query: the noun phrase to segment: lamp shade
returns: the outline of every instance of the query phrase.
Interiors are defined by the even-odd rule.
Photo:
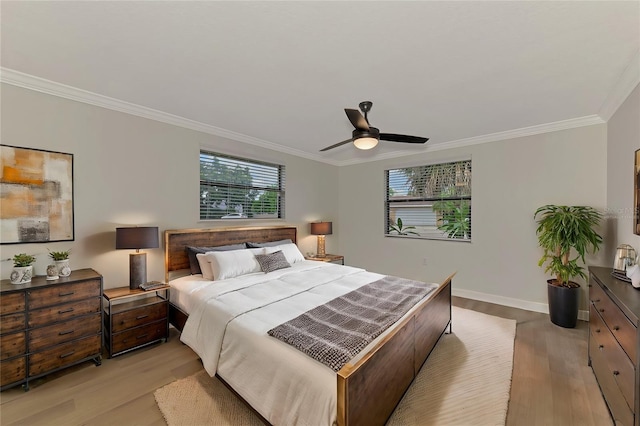
[[[331,235],[332,233],[332,222],[315,222],[310,224],[310,233],[313,235]]]
[[[158,248],[159,246],[158,227],[127,227],[125,228],[116,228],[116,249],[133,249]]]

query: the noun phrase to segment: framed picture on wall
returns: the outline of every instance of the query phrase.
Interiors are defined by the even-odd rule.
[[[640,236],[640,149],[635,151],[635,158],[634,181],[634,220],[633,224],[634,228],[634,233]]]
[[[13,244],[36,243],[74,240],[73,161],[73,154],[4,145],[0,145],[0,244]]]

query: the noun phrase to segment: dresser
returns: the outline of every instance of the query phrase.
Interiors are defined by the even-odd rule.
[[[9,280],[1,280],[0,286],[0,390],[22,384],[25,390],[29,390],[29,381],[55,371],[83,362],[91,360],[97,365],[101,365],[102,347],[102,276],[92,269],[73,270],[70,276],[49,281],[44,277],[34,277],[30,283],[18,285],[11,284]]]
[[[615,423],[626,426],[640,426],[640,291],[633,288],[631,284],[617,279],[611,276],[611,268],[601,267],[589,267],[589,296],[590,300],[588,358],[607,405]]]
[[[169,296],[170,286],[166,285],[150,291],[145,291],[141,289],[131,289],[127,287],[112,288],[104,291],[103,296],[105,301],[104,312],[105,338],[109,356],[113,357],[150,344],[167,340],[169,331]]]

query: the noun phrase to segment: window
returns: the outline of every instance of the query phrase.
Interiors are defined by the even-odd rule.
[[[200,150],[200,220],[217,219],[240,219],[244,218],[263,219],[283,218],[285,202],[285,166],[254,161]]]
[[[407,236],[416,238],[449,239],[471,241],[471,160],[460,161],[397,169],[385,170],[386,186],[386,206],[385,235],[392,236]]]

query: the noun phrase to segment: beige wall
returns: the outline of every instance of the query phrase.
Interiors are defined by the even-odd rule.
[[[606,266],[613,265],[615,249],[619,244],[629,244],[640,251],[640,236],[633,234],[633,203],[634,199],[633,190],[634,151],[640,149],[640,84],[619,108],[607,124],[607,202],[609,239],[606,246]]]
[[[114,250],[115,227],[130,225],[157,225],[161,230],[179,228],[293,223],[299,230],[299,243],[303,252],[315,252],[316,238],[308,235],[308,222],[319,219],[334,221],[334,234],[327,238],[327,252],[345,254],[347,263],[383,273],[436,281],[457,270],[453,291],[464,296],[542,311],[546,310],[546,273],[536,265],[541,253],[536,242],[533,212],[543,204],[584,204],[614,212],[632,208],[632,152],[639,147],[639,91],[638,87],[607,125],[598,125],[357,165],[336,167],[226,139],[4,84],[2,85],[1,140],[3,144],[74,153],[75,241],[44,244],[0,245],[1,277],[7,279],[12,265],[7,259],[19,251],[37,255],[36,274],[43,274],[48,263],[47,250],[72,249],[73,268],[92,267],[104,274],[106,289],[128,284],[128,251]],[[469,243],[384,237],[384,169],[459,159],[471,156],[473,160],[473,241]],[[287,165],[287,196],[286,219],[282,221],[202,222],[198,220],[198,154],[200,147]],[[633,235],[624,215],[610,214],[604,232],[607,244],[599,255],[588,259],[591,264],[610,265],[616,244],[626,242],[640,250],[640,237]],[[148,279],[163,279],[162,249],[148,250]]]
[[[601,209],[606,208],[606,125],[596,125],[580,128],[412,156],[405,158],[341,167],[340,172],[339,222],[340,248],[348,263],[382,273],[438,282],[455,270],[454,291],[460,295],[540,311],[546,311],[546,274],[536,264],[542,253],[538,247],[533,216],[537,207],[546,204],[588,205]],[[472,243],[384,237],[384,170],[470,157],[472,161]],[[596,257],[592,262],[602,264]]]
[[[72,153],[74,160],[75,241],[42,244],[0,245],[1,278],[8,278],[13,264],[6,259],[21,251],[37,255],[35,273],[43,275],[49,262],[47,249],[55,250],[72,249],[71,264],[73,268],[92,267],[104,275],[105,288],[128,285],[128,250],[115,250],[115,230],[117,226],[139,225],[158,226],[160,230],[180,228],[201,228],[221,226],[291,224],[298,226],[299,242],[303,252],[315,252],[316,237],[308,235],[308,222],[319,219],[337,221],[337,199],[338,175],[336,167],[239,142],[37,92],[3,84],[1,88],[2,114],[1,140],[3,144]],[[252,221],[203,222],[198,220],[199,151],[201,147],[227,153],[285,165],[287,174],[286,199],[286,219],[267,222]],[[160,280],[165,277],[162,248],[148,251],[148,280]],[[327,238],[327,251],[337,251],[339,234]]]

